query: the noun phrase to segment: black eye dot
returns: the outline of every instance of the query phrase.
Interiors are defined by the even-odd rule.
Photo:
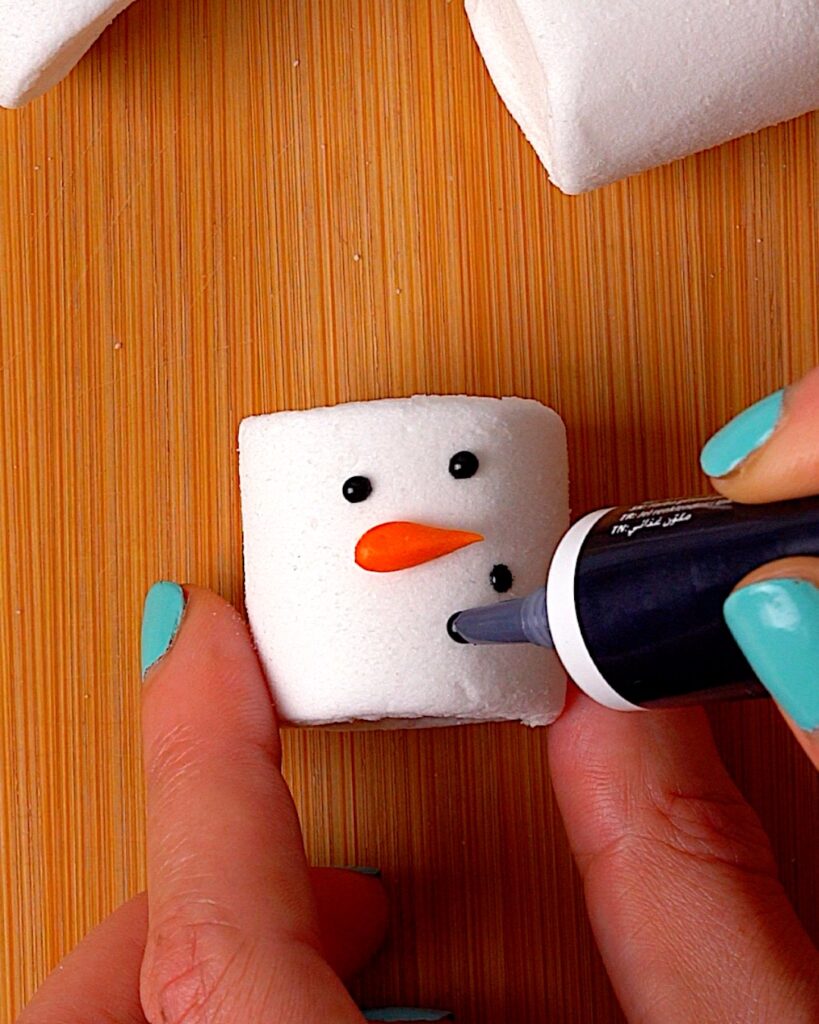
[[[372,485],[369,478],[362,476],[354,476],[349,478],[344,482],[342,490],[343,495],[346,500],[351,503],[358,503],[367,499],[372,491]]]
[[[513,584],[513,576],[508,566],[504,564],[495,564],[491,570],[489,576],[490,583],[495,591],[499,593],[505,593],[509,591]]]
[[[476,455],[469,451],[460,451],[451,457],[449,464],[449,471],[452,476],[457,479],[465,479],[470,478],[475,475],[479,467],[479,461]]]

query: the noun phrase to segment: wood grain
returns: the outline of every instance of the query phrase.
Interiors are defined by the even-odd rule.
[[[492,88],[458,1],[140,0],[123,15],[64,84],[21,112],[0,112],[0,844],[0,1017],[10,1020],[55,961],[95,922],[144,884],[136,649],[143,592],[161,576],[205,584],[241,602],[241,547],[235,446],[238,420],[254,412],[418,392],[516,393],[558,406],[570,429],[574,508],[703,490],[695,455],[708,433],[747,402],[797,377],[819,359],[819,119],[809,116],[577,199],[554,190]],[[549,788],[543,732],[500,726],[389,734],[287,733],[287,768],[315,863],[381,865],[394,908],[390,944],[356,989],[368,1002],[452,1006],[474,1023],[621,1021],[586,923],[582,898]],[[759,705],[714,712],[718,739],[733,773],[769,828],[787,888],[812,935],[819,934],[815,861],[817,782],[771,708]]]

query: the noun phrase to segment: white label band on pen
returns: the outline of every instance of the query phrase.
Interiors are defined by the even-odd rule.
[[[575,599],[575,578],[577,562],[584,543],[595,524],[613,509],[605,508],[588,514],[572,526],[562,539],[554,554],[547,577],[546,598],[548,622],[557,655],[569,675],[579,688],[598,703],[617,710],[639,711],[643,709],[620,696],[603,677],[590,654],[580,626]]]

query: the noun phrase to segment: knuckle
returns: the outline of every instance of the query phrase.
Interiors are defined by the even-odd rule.
[[[586,859],[583,873],[604,863],[609,869],[613,862],[623,866],[661,862],[669,858],[693,860],[699,864],[772,879],[776,878],[777,870],[769,840],[756,814],[740,795],[724,791],[712,793],[688,793],[678,790],[657,790],[645,795],[616,836]]]
[[[674,790],[652,795],[651,806],[656,838],[673,851],[713,864],[721,864],[749,874],[775,876],[776,868],[769,840],[756,814],[738,793],[727,792],[691,794]]]
[[[249,772],[255,776],[279,769],[280,749],[278,736],[272,729],[270,734],[254,734],[252,726],[245,730],[243,742],[231,750],[230,764],[226,766],[219,750],[214,750],[213,737],[206,733],[197,733],[189,722],[176,722],[173,727],[153,739],[147,747],[145,754],[145,777],[149,792],[170,800],[175,800],[197,785],[200,780],[212,775],[217,767],[223,772],[228,768],[236,776],[242,776]]]
[[[151,930],[143,962],[140,984],[144,1012],[150,1024],[210,1024],[221,1019],[220,1010],[232,985],[228,980],[234,977],[243,956],[243,947],[238,928],[213,912],[196,921],[170,917]]]
[[[195,771],[201,759],[198,741],[188,723],[180,723],[156,739],[146,751],[145,762],[145,771],[148,788],[171,787],[186,785],[188,776]]]

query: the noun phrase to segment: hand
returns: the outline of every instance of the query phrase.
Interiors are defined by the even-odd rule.
[[[819,558],[795,557],[771,563],[744,577],[724,606],[727,623],[752,666],[778,703],[786,721],[816,767],[819,763]],[[704,469],[712,475],[714,486],[729,499],[744,502],[767,502],[819,494],[819,369],[815,369],[793,388],[767,397],[748,409],[719,432],[703,449],[701,460]]]
[[[819,956],[799,923],[778,881],[769,843],[756,816],[731,781],[716,752],[704,713],[699,709],[626,714],[607,710],[578,694],[548,734],[552,781],[583,881],[591,923],[616,992],[629,1020],[646,1024],[769,1022],[807,1023],[819,1020]],[[795,735],[816,764],[819,713],[819,559],[798,558],[763,567],[741,582],[726,606],[726,618],[741,647],[779,704]],[[703,450],[702,463],[720,491],[733,500],[759,502],[819,494],[819,373],[818,369],[793,388],[728,425]]]
[[[231,607],[211,593],[192,588],[185,594],[174,584],[163,584],[151,591],[143,647],[146,661],[154,661],[173,640],[170,650],[148,670],[143,691],[143,725],[147,786],[148,892],[124,905],[89,935],[48,978],[17,1024],[84,1024],[102,1020],[125,1024],[192,1024],[207,1020],[209,1024],[307,1024],[361,1024],[364,1019],[340,981],[360,969],[380,944],[386,925],[386,899],[378,879],[343,869],[308,869],[293,801],[280,772],[280,743],[271,701],[243,621]]]

